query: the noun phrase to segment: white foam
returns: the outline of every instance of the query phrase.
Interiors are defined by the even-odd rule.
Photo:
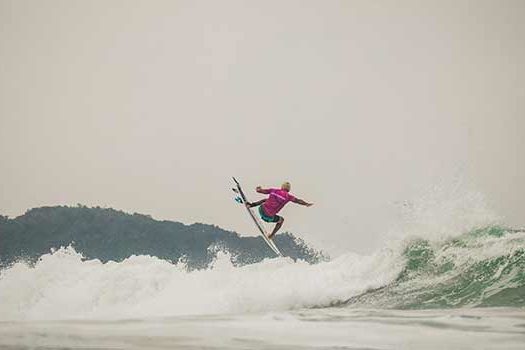
[[[397,276],[403,266],[402,259],[391,251],[385,250],[369,256],[346,254],[332,261],[311,265],[303,261],[295,262],[287,258],[266,260],[257,264],[234,267],[228,254],[219,253],[216,260],[208,269],[188,272],[184,263],[174,264],[149,256],[133,256],[119,263],[111,262],[104,264],[97,260],[82,261],[82,256],[69,247],[44,256],[33,268],[23,263],[17,263],[0,274],[0,320],[112,319],[159,317],[181,315],[232,313],[273,310],[283,310],[295,308],[327,305],[336,301],[344,300],[369,288],[374,288],[387,284]]]

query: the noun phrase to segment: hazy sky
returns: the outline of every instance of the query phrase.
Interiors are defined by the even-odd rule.
[[[231,198],[230,175],[235,175],[243,182],[253,200],[255,185],[275,186],[290,180],[293,193],[316,204],[310,208],[289,205],[284,210],[285,228],[330,251],[366,251],[378,247],[397,205],[416,196],[419,190],[459,176],[485,195],[488,203],[509,225],[523,226],[525,207],[525,137],[525,1],[44,1],[0,0],[0,212],[14,217],[35,206],[83,203],[151,214],[153,218],[214,224],[246,234],[256,234],[248,219]]]

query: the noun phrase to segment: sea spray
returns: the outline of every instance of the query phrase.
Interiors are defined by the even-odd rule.
[[[455,178],[422,190],[420,194],[409,200],[404,201],[399,207],[399,217],[388,231],[386,241],[401,240],[412,240],[420,238],[434,242],[446,240],[478,228],[493,227],[501,222],[501,218],[491,209],[482,193],[478,191],[463,178]]]

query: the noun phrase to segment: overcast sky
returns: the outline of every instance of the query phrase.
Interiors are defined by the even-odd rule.
[[[47,205],[96,205],[149,214],[158,219],[210,223],[248,235],[256,234],[250,222],[231,197],[230,175],[238,176],[253,199],[260,198],[252,191],[256,185],[277,186],[287,179],[296,195],[316,204],[310,208],[288,205],[284,210],[285,228],[331,252],[370,251],[382,245],[382,233],[388,229],[397,206],[418,196],[418,191],[459,177],[485,196],[489,206],[509,225],[524,226],[525,205],[525,1],[50,1],[0,1],[0,213],[16,217],[29,208]]]

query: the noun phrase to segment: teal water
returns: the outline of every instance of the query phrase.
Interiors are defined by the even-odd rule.
[[[386,286],[352,298],[348,301],[350,304],[379,306],[391,308],[414,309],[472,307],[525,307],[525,232],[518,230],[511,230],[496,226],[492,226],[474,230],[454,238],[438,242],[420,239],[408,242],[403,252],[406,263],[402,271],[394,281]]]

